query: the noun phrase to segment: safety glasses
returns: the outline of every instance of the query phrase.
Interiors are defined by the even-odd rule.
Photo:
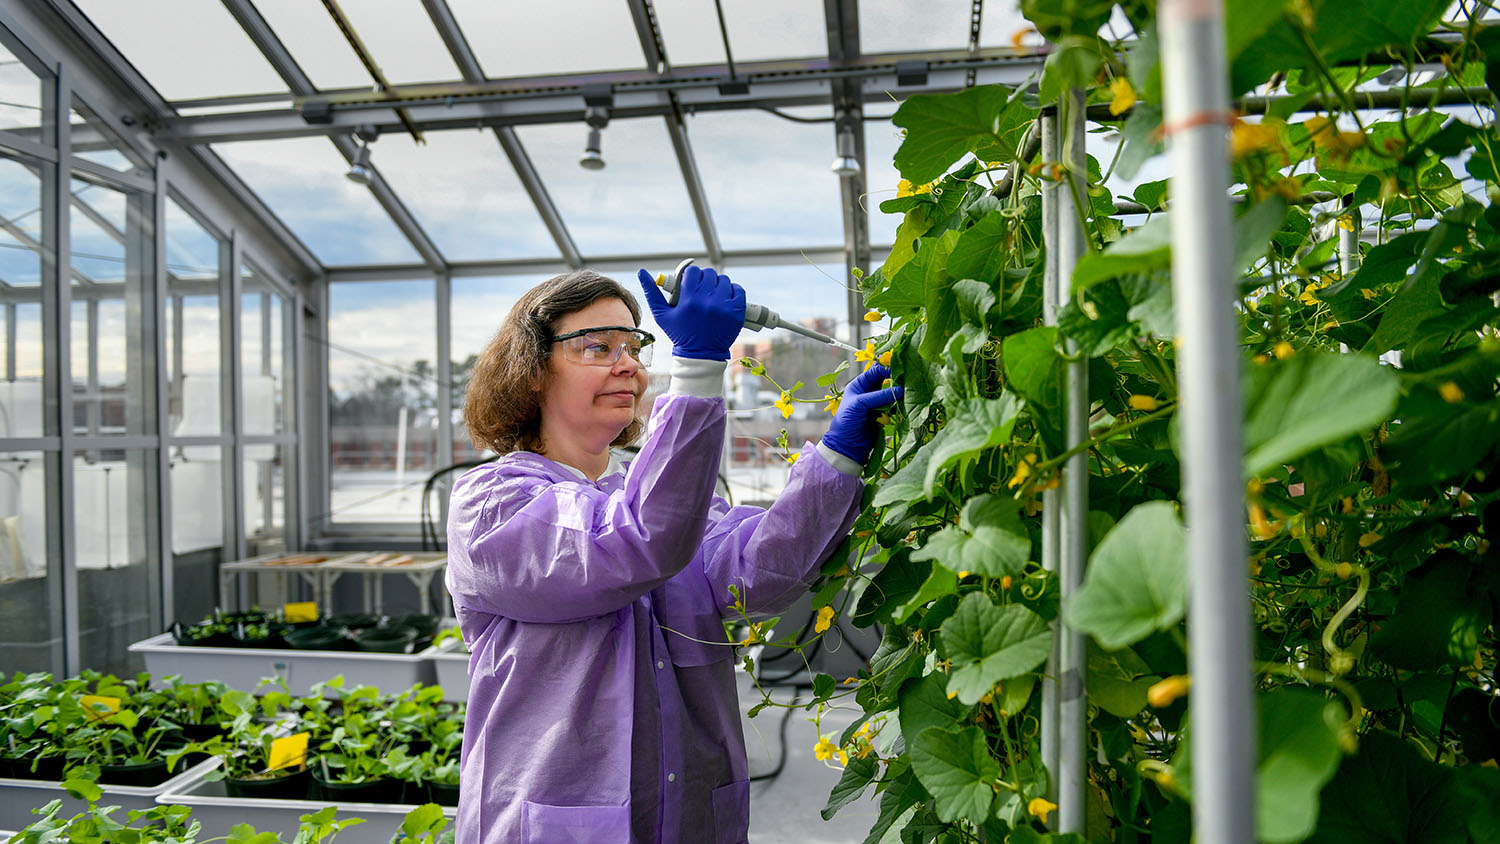
[[[613,366],[626,351],[642,366],[649,366],[652,359],[652,348],[655,338],[648,332],[630,326],[605,326],[579,330],[551,338],[552,342],[560,343],[565,360],[585,365]]]

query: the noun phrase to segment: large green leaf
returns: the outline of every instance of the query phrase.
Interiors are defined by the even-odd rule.
[[[911,555],[914,560],[933,560],[954,571],[967,571],[994,577],[1019,575],[1030,559],[1031,541],[1019,513],[1020,504],[1015,499],[988,494],[982,494],[969,499],[961,510],[959,524],[948,526],[930,536],[926,544]]]
[[[884,278],[889,281],[910,261],[915,257],[921,240],[933,227],[936,221],[936,213],[935,206],[928,204],[916,206],[907,212],[897,230],[891,251],[881,269]],[[920,303],[920,286],[916,290],[915,300]]]
[[[1315,449],[1341,441],[1348,436],[1371,429],[1388,418],[1395,407],[1400,388],[1398,375],[1372,358],[1303,349],[1287,360],[1272,360],[1263,365],[1250,367],[1246,380],[1245,471],[1251,477],[1266,474]]]
[[[944,679],[940,673],[932,673],[919,678],[908,679],[899,692],[899,722],[901,733],[909,747],[915,744],[920,733],[931,726],[945,729],[958,727],[967,707],[946,696]]]
[[[974,727],[952,730],[928,726],[908,748],[916,776],[935,800],[937,814],[945,823],[964,818],[981,824],[989,817],[995,796],[994,785],[1001,773],[999,765],[989,753],[982,731]]]
[[[858,798],[876,774],[876,759],[873,755],[863,758],[851,755],[838,781],[832,790],[825,806],[820,812],[821,817],[826,821],[831,819],[839,809]]]
[[[956,573],[943,565],[933,564],[928,577],[911,598],[891,614],[891,621],[896,624],[904,624],[916,612],[933,601],[945,595],[952,594],[957,588],[958,578]],[[920,559],[930,560],[935,558],[928,556]],[[915,552],[912,559],[917,559]]]
[[[1006,215],[999,211],[992,211],[982,217],[971,227],[963,231],[947,260],[947,270],[954,278],[973,279],[989,285],[997,279],[1009,256],[1005,246],[1010,233],[1010,224]]]
[[[866,302],[869,307],[883,310],[895,316],[909,316],[917,314],[927,303],[928,287],[936,279],[939,283],[947,278],[945,270],[948,253],[957,238],[957,232],[949,231],[938,237],[922,238],[910,259],[901,263],[898,268],[891,269],[889,259],[882,272],[887,281],[885,288],[868,296]]]
[[[1007,392],[994,399],[968,399],[952,408],[950,417],[942,430],[922,448],[931,451],[923,483],[922,498],[931,497],[939,474],[953,464],[1007,441],[1020,411],[1020,403]]]
[[[1055,410],[1062,407],[1063,395],[1062,359],[1056,347],[1057,328],[1049,326],[1039,326],[1006,337],[1002,346],[1008,385],[1032,404],[1043,410]]]
[[[915,94],[905,100],[892,118],[892,123],[907,132],[895,155],[894,162],[902,177],[915,184],[924,184],[938,177],[967,153],[972,152],[983,161],[1003,163],[1013,159],[1019,140],[1036,113],[1008,88],[992,85],[971,88],[956,94]]]
[[[1490,620],[1490,603],[1486,590],[1472,588],[1472,581],[1477,573],[1474,564],[1461,555],[1440,551],[1427,563],[1408,574],[1394,614],[1379,627],[1370,641],[1371,650],[1392,667],[1413,670],[1429,669],[1442,665],[1462,666],[1471,663],[1481,635]]]
[[[1126,274],[1165,270],[1170,267],[1171,229],[1168,214],[1162,213],[1155,216],[1100,252],[1086,254],[1080,258],[1075,266],[1071,288],[1076,292],[1099,282]]]
[[[948,687],[962,703],[973,705],[998,682],[1030,671],[1046,660],[1051,651],[1052,635],[1046,621],[1026,607],[1016,604],[997,606],[984,594],[975,592],[965,597],[954,614],[942,626],[942,649],[952,666]]]
[[[1088,651],[1086,688],[1089,700],[1107,712],[1120,718],[1133,718],[1146,706],[1148,689],[1160,677],[1150,673],[1150,669],[1134,652],[1127,649],[1106,652],[1090,641]]]
[[[1454,787],[1454,769],[1425,760],[1417,749],[1396,736],[1377,731],[1362,736],[1358,753],[1345,759],[1334,779],[1323,789],[1317,829],[1307,844],[1468,844],[1467,819],[1472,809],[1459,789]]]
[[[897,277],[918,273],[923,274],[923,318],[927,329],[919,347],[920,354],[928,360],[939,363],[944,360],[943,351],[949,339],[962,323],[957,299],[953,290],[954,279],[947,273],[947,259],[959,237],[959,231],[949,230],[939,238],[927,240],[915,259],[902,268]]]
[[[1058,102],[1069,87],[1086,88],[1092,83],[1100,63],[1100,55],[1097,39],[1091,36],[1070,36],[1057,43],[1047,56],[1039,84],[1039,98],[1044,105]]]
[[[1065,617],[1075,627],[1094,636],[1106,650],[1117,650],[1178,622],[1187,610],[1187,572],[1185,532],[1171,502],[1157,501],[1142,504],[1132,508],[1091,554],[1082,588],[1064,605]]]
[[[913,455],[911,459],[894,474],[883,482],[877,490],[871,503],[873,507],[883,507],[894,503],[920,500],[927,497],[925,493],[929,465],[934,452],[931,446],[933,441],[928,442]]]

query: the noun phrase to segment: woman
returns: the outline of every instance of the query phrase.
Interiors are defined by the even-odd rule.
[[[853,381],[822,443],[804,447],[783,495],[768,509],[729,506],[713,494],[725,431],[723,374],[746,310],[744,291],[710,269],[688,268],[674,307],[642,269],[640,279],[653,316],[674,345],[670,389],[657,400],[638,456],[627,465],[613,459],[609,449],[635,439],[652,337],[642,330],[634,298],[616,282],[587,270],[553,278],[523,295],[477,363],[467,395],[467,426],[476,446],[492,448],[503,456],[462,476],[450,503],[447,585],[472,656],[457,827],[457,842],[744,842],[748,824],[748,776],[732,658],[722,625],[737,592],[751,613],[771,612],[794,601],[847,531],[859,508],[862,468],[879,436],[878,411],[899,398],[900,388],[877,389],[889,373],[875,366]]]

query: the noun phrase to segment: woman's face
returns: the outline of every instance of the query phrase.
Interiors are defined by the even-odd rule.
[[[572,437],[591,451],[603,450],[635,419],[640,399],[647,386],[647,373],[643,366],[626,352],[610,367],[568,361],[555,343],[549,361],[550,377],[541,395],[541,427],[545,438]],[[593,327],[635,325],[631,312],[621,300],[611,297],[597,300],[585,308],[562,317],[554,327],[553,334],[558,335]]]

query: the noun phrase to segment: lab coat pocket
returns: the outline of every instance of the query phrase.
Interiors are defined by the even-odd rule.
[[[556,806],[526,801],[524,805],[522,834],[524,844],[628,844],[630,836],[630,806]]]
[[[748,825],[749,781],[745,780],[732,783],[716,788],[712,793],[712,806],[714,818],[715,833],[714,844],[743,844],[747,841]]]

